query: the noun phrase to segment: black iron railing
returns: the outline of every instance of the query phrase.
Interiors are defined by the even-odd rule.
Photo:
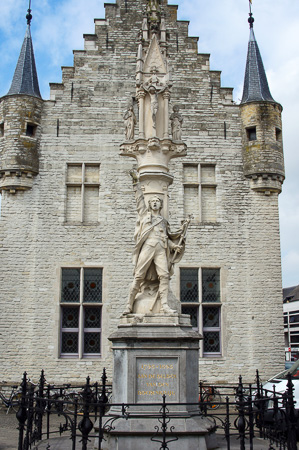
[[[298,419],[298,412],[295,408],[292,379],[289,375],[286,393],[281,394],[263,389],[258,374],[254,385],[244,385],[240,376],[237,386],[210,386],[200,382],[198,403],[191,404],[167,403],[165,394],[161,399],[161,403],[154,404],[118,404],[112,403],[111,385],[107,385],[107,377],[104,369],[101,382],[92,384],[88,376],[84,386],[74,388],[71,384],[60,386],[46,384],[43,370],[38,385],[34,387],[28,380],[25,372],[21,383],[22,395],[16,416],[19,423],[19,433],[18,450],[28,450],[39,441],[67,433],[72,442],[72,450],[78,449],[87,450],[89,442],[97,438],[98,450],[102,449],[103,442],[111,431],[117,431],[118,419],[124,418],[128,420],[138,417],[139,420],[155,419],[156,423],[152,431],[151,442],[157,442],[157,449],[171,450],[172,443],[180,439],[180,433],[176,432],[174,424],[178,417],[175,407],[184,406],[186,410],[192,406],[192,414],[207,417],[213,422],[215,431],[222,433],[228,450],[230,450],[232,439],[237,439],[240,450],[254,449],[254,439],[257,437],[265,439],[269,444],[269,450],[275,448],[293,450],[297,449]],[[59,425],[53,428],[52,420],[59,417]],[[151,413],[143,414],[143,410],[150,408]]]

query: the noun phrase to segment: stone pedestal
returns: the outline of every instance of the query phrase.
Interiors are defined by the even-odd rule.
[[[198,403],[198,356],[200,335],[191,328],[189,316],[180,314],[164,315],[160,314],[152,315],[148,314],[141,317],[134,315],[123,317],[117,331],[109,337],[113,344],[114,362],[113,395],[113,403],[135,403],[127,411],[135,418],[118,418],[114,423],[114,429],[106,436],[107,440],[103,448],[127,450],[131,449],[148,450],[159,448],[159,444],[150,440],[155,435],[156,426],[160,426],[160,433],[156,439],[161,439],[161,424],[156,417],[151,417],[160,411],[164,394],[166,398],[167,410],[176,415],[167,426],[167,430],[170,434],[167,439],[177,436],[179,440],[171,443],[171,449],[197,450],[210,448],[209,443],[213,425],[210,420],[198,416],[198,408],[194,405],[183,405],[183,403]],[[120,415],[121,407],[110,408],[110,414]]]

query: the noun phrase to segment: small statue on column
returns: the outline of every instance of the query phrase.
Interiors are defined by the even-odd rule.
[[[155,130],[156,128],[156,117],[158,109],[158,100],[157,91],[155,87],[151,85],[148,91],[150,96],[151,111],[152,117],[152,125]]]
[[[173,106],[173,112],[170,117],[171,124],[172,136],[173,141],[181,141],[182,139],[182,128],[183,118],[181,114],[179,114],[179,108],[177,105]]]
[[[130,105],[125,113],[123,117],[124,118],[125,128],[125,137],[127,141],[135,139],[134,138],[134,132],[136,123],[137,123],[135,114],[133,109],[133,105]]]

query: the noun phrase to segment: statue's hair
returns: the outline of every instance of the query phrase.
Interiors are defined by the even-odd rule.
[[[148,203],[149,208],[151,206],[151,202],[155,199],[160,201],[161,206],[161,210],[163,206],[163,199],[162,199],[157,195],[152,196],[149,200]]]

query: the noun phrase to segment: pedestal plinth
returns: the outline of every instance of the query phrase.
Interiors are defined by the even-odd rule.
[[[198,407],[194,405],[184,405],[198,402],[198,364],[200,335],[191,328],[189,316],[180,314],[166,315],[159,314],[153,315],[149,314],[139,318],[135,315],[123,317],[117,331],[108,338],[113,342],[114,365],[113,390],[113,403],[135,403],[127,410],[135,418],[117,419],[114,423],[114,429],[108,434],[106,443],[107,449],[112,450],[116,449],[127,450],[137,449],[156,450],[158,443],[150,440],[155,433],[155,426],[162,426],[154,416],[159,412],[164,394],[169,414],[176,414],[171,419],[168,425],[168,432],[172,426],[172,432],[169,438],[176,436],[179,440],[171,443],[171,449],[197,450],[210,448],[209,443],[213,427],[211,421],[198,415]],[[120,408],[115,407],[110,409],[110,413],[120,414]]]

